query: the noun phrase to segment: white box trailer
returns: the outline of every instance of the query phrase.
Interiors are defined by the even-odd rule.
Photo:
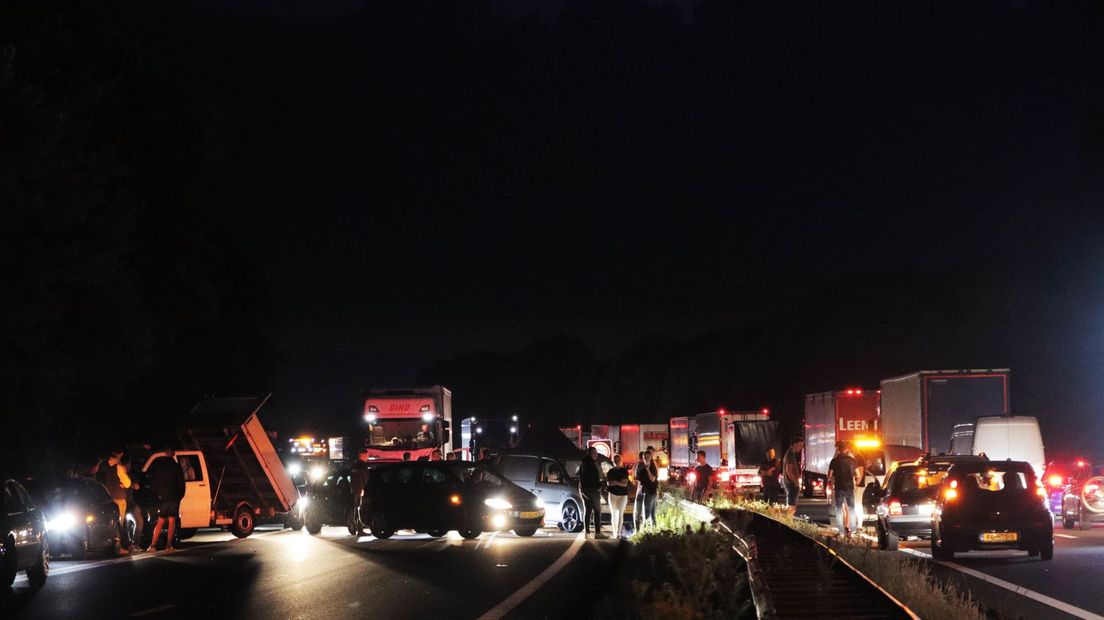
[[[881,427],[884,444],[910,446],[934,454],[952,452],[952,440],[957,424],[970,423],[982,416],[1009,416],[1009,369],[972,369],[967,370],[936,370],[920,371],[883,380],[881,384]]]

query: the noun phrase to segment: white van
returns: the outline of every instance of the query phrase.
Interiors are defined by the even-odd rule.
[[[1030,416],[984,416],[977,419],[974,429],[972,454],[984,454],[991,460],[1005,460],[1024,461],[1030,464],[1041,481],[1045,463],[1044,448],[1037,420]]]

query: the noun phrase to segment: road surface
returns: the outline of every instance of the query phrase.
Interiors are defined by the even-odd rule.
[[[1027,557],[1026,552],[1002,551],[958,553],[952,563],[940,563],[946,570],[941,574],[950,575],[984,601],[996,601],[1008,607],[1001,609],[1011,617],[1040,618],[1067,618],[1074,617],[1093,618],[1104,616],[1104,593],[1098,584],[1104,583],[1104,527],[1099,526],[1087,531],[1062,529],[1060,524],[1055,527],[1055,552],[1053,560],[1045,562]],[[804,514],[812,521],[828,523],[825,501],[801,499],[798,514]],[[930,542],[926,540],[902,541],[900,552],[930,558]],[[1019,591],[1028,600],[1019,600],[1009,594],[1009,590]]]
[[[0,618],[123,618],[204,617],[217,612],[219,617],[266,618],[421,617],[478,618],[493,611],[488,617],[568,617],[590,609],[587,601],[600,589],[618,547],[616,541],[591,541],[545,528],[531,538],[520,538],[511,533],[486,534],[467,542],[454,533],[437,540],[418,534],[398,535],[388,540],[350,536],[341,528],[325,528],[319,537],[300,531],[261,531],[242,541],[220,532],[201,532],[179,551],[82,562],[54,560],[46,586],[33,593],[22,573],[0,608]]]

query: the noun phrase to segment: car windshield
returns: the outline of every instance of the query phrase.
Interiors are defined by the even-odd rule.
[[[89,504],[108,500],[106,489],[96,481],[89,479],[67,479],[54,484],[44,484],[38,481],[28,481],[25,487],[34,500],[39,503],[58,506],[71,503]]]
[[[436,438],[433,429],[433,425],[428,424],[419,419],[383,419],[370,426],[369,446],[383,448],[408,449],[426,447],[436,446]]]
[[[463,467],[461,468],[452,468],[454,474],[464,483],[476,486],[483,485],[498,487],[502,486],[504,483],[502,478],[496,474],[483,468],[477,467]]]
[[[929,479],[927,470],[920,468],[910,467],[912,468],[899,468],[893,477],[891,492],[895,494],[900,494],[913,492],[931,488],[931,482]]]

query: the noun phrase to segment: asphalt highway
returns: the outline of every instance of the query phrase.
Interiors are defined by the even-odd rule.
[[[299,531],[260,531],[241,541],[221,532],[202,532],[174,553],[140,554],[130,557],[84,561],[53,560],[46,586],[33,593],[22,574],[0,605],[0,618],[153,618],[210,616],[252,618],[416,617],[485,618],[503,617],[560,618],[584,613],[601,588],[617,550],[617,541],[585,541],[579,536],[544,528],[531,538],[520,538],[510,533],[486,534],[467,542],[454,533],[438,539],[412,533],[385,540],[350,536],[341,528],[325,528],[318,537]]]
[[[1098,618],[1104,615],[1104,592],[1097,588],[1104,582],[1104,527],[1099,526],[1085,532],[1079,529],[1065,530],[1058,523],[1055,528],[1055,555],[1049,563],[1027,557],[1026,552],[1010,551],[956,553],[954,562],[939,562],[939,574],[950,577],[974,594],[976,598],[1001,609],[1002,615],[1009,617],[1038,618]],[[801,500],[798,512],[815,522],[828,523],[825,500]],[[900,552],[930,559],[930,542],[926,540],[902,541]]]

